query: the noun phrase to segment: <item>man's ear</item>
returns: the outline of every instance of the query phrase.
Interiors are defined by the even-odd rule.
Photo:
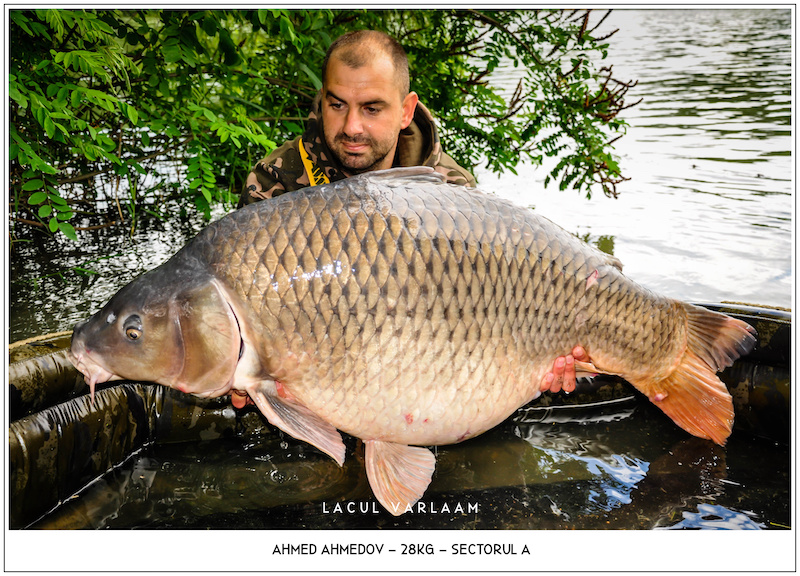
[[[403,101],[402,105],[403,109],[402,123],[401,128],[404,129],[408,127],[413,119],[415,110],[419,99],[417,93],[410,91]]]

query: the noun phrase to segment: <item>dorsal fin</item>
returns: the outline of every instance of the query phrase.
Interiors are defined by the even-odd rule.
[[[446,177],[433,169],[433,168],[425,166],[414,166],[412,167],[404,167],[394,168],[369,172],[359,175],[358,178],[381,181],[390,180],[394,181],[399,180],[436,183],[441,184],[446,182]]]

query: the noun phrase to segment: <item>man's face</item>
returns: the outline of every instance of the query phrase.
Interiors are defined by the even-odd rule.
[[[399,132],[410,124],[418,98],[412,91],[404,99],[395,80],[394,68],[390,59],[382,56],[359,68],[350,68],[334,56],[329,61],[323,88],[322,113],[325,140],[329,148],[351,175],[374,170],[390,168],[394,158]]]

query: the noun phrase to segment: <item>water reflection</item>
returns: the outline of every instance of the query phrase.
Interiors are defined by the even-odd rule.
[[[60,238],[49,242],[35,233],[28,240],[15,244],[10,263],[9,302],[9,342],[39,335],[71,329],[77,322],[84,320],[101,308],[114,293],[141,273],[154,268],[165,261],[205,225],[199,215],[165,221],[143,220],[132,237],[117,229],[107,229],[90,232],[79,232],[79,244]],[[219,207],[214,213],[215,218],[222,216],[222,211]],[[79,273],[74,267],[83,268],[89,272]]]
[[[575,477],[574,469],[585,471],[578,476],[588,476],[590,480],[586,491],[587,511],[607,511],[631,503],[631,493],[646,476],[650,463],[629,454],[620,454],[596,439],[576,437],[571,432],[542,429],[535,426],[517,427],[517,433],[530,444],[543,453],[538,460],[540,478],[547,478],[570,471],[570,477]]]
[[[723,530],[759,530],[765,527],[763,523],[756,522],[745,513],[727,509],[721,506],[708,504],[699,504],[697,513],[686,511],[682,512],[683,520],[668,528],[673,529],[700,529]]]

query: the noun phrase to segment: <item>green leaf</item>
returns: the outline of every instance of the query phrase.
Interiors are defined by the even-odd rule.
[[[163,215],[153,211],[145,208],[144,211],[145,212],[156,218],[161,221],[164,221],[165,219]]]
[[[167,45],[165,44],[162,48],[162,52],[164,56],[164,61],[168,63],[174,63],[180,61],[182,56],[180,48],[177,44],[173,45]]]
[[[28,203],[32,205],[37,205],[43,203],[47,198],[47,194],[44,192],[37,192],[29,196]]]
[[[10,11],[11,17],[13,23],[18,26],[30,36],[34,36],[34,34],[28,25],[29,20],[19,11],[12,10]]]
[[[58,220],[54,217],[50,218],[48,226],[51,233],[55,233],[58,229],[59,228],[59,224]]]
[[[60,222],[57,226],[66,237],[74,241],[77,241],[77,235],[75,230],[73,226],[66,222]],[[52,219],[51,221],[51,229],[52,227]],[[54,232],[56,230],[51,230]]]
[[[92,275],[96,275],[100,274],[96,271],[78,266],[74,266],[72,269],[76,272],[81,275],[87,276]],[[68,237],[73,240],[77,240],[76,234],[75,237],[69,236]],[[73,231],[74,234],[74,228]],[[66,231],[65,234],[66,236]]]
[[[43,188],[44,184],[43,180],[39,179],[33,179],[25,182],[22,187],[22,191],[38,190]],[[32,199],[34,195],[33,194]]]
[[[67,204],[66,200],[56,194],[48,193],[47,196],[50,201],[54,204],[56,209],[58,209],[58,206],[66,206]]]
[[[11,85],[9,88],[9,95],[12,99],[16,101],[18,105],[22,108],[27,108],[29,101],[26,97],[22,95],[17,86]]]
[[[50,116],[46,116],[44,120],[44,125],[45,131],[48,137],[52,139],[55,134],[55,125]]]
[[[205,33],[209,36],[215,36],[217,32],[217,23],[214,18],[210,17],[211,16],[206,16],[203,20],[202,27]]]
[[[313,71],[305,64],[301,62],[300,69],[308,76],[316,90],[320,90],[322,87],[322,83],[320,79],[317,74]]]
[[[131,121],[135,126],[138,122],[138,113],[134,107],[126,103],[120,102],[120,106],[123,112]]]
[[[52,212],[52,207],[49,205],[42,205],[38,210],[38,216],[43,219],[49,216]]]
[[[201,195],[196,195],[194,199],[195,205],[199,211],[203,213],[203,214],[206,219],[210,218],[210,207],[207,200]]]

